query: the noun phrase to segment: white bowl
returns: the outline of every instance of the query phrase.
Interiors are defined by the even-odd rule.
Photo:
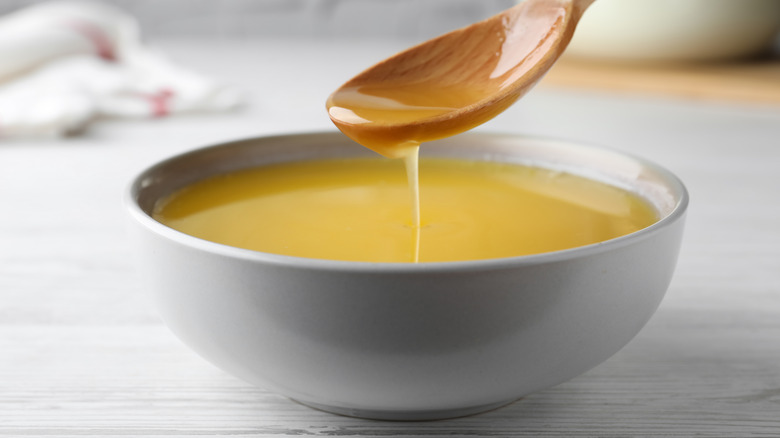
[[[359,417],[402,420],[437,419],[471,414],[509,403],[529,393],[563,382],[605,361],[633,338],[658,307],[672,276],[681,239],[688,196],[682,183],[669,172],[649,162],[604,149],[562,142],[505,135],[470,134],[424,145],[422,154],[524,163],[576,173],[627,188],[648,199],[658,210],[663,219],[646,229],[601,243],[558,252],[494,260],[436,263],[370,263],[316,260],[261,253],[205,241],[168,228],[149,216],[155,203],[181,187],[214,174],[274,162],[372,154],[337,132],[250,139],[198,150],[158,163],[137,177],[128,194],[129,211],[135,220],[143,272],[155,294],[164,320],[184,342],[208,360],[232,374],[319,409]]]
[[[748,57],[767,51],[780,31],[780,0],[598,0],[585,13],[567,50],[567,55],[614,60],[661,62],[690,61],[709,61]]]

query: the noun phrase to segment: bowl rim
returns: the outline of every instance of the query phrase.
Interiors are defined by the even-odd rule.
[[[679,198],[670,212],[651,225],[631,233],[600,242],[566,249],[542,253],[500,258],[458,261],[409,263],[405,262],[370,262],[317,259],[271,253],[241,248],[202,239],[171,228],[155,220],[140,207],[138,198],[144,176],[163,166],[213,149],[224,148],[250,141],[272,142],[276,140],[344,135],[337,131],[312,131],[253,136],[209,145],[188,150],[158,161],[140,171],[131,181],[124,193],[123,202],[131,217],[148,231],[182,246],[218,255],[250,262],[309,270],[324,270],[337,272],[374,273],[440,273],[497,270],[559,262],[594,255],[622,247],[648,238],[684,218],[689,204],[689,193],[683,182],[674,173],[652,161],[613,148],[557,138],[509,133],[487,132],[475,132],[458,135],[462,137],[508,139],[554,143],[603,151],[633,160],[642,166],[653,170],[672,186]]]

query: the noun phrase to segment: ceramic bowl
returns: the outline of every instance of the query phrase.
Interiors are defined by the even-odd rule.
[[[599,0],[592,5],[583,17],[567,50],[567,56],[574,56],[624,61],[645,62],[718,61],[754,56],[767,51],[780,31],[780,1],[776,0]]]
[[[649,200],[663,218],[646,229],[602,243],[545,254],[491,260],[432,263],[370,263],[307,259],[250,251],[201,240],[166,227],[149,216],[156,202],[183,186],[215,174],[270,163],[372,154],[337,132],[266,137],[228,143],[189,152],[154,165],[135,179],[128,193],[128,206],[136,227],[142,273],[156,297],[162,317],[183,342],[212,363],[234,375],[315,408],[358,417],[400,420],[438,419],[472,414],[507,404],[527,394],[569,380],[609,358],[637,334],[658,307],[672,278],[681,239],[688,196],[682,183],[669,172],[649,162],[606,149],[564,142],[506,135],[470,134],[423,145],[421,154],[523,163],[579,174],[631,190]]]

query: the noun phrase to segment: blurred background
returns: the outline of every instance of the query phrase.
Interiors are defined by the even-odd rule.
[[[145,33],[151,36],[191,36],[228,37],[282,35],[330,35],[334,36],[355,35],[396,36],[408,37],[431,36],[491,15],[512,6],[516,0],[212,0],[106,0],[102,2],[116,6],[136,17],[142,25]],[[780,0],[600,0],[588,13],[599,17],[588,20],[605,29],[602,42],[618,39],[608,34],[617,30],[637,33],[647,40],[680,37],[681,19],[693,32],[708,26],[720,26],[721,38],[741,39],[730,33],[732,26],[726,22],[734,23],[740,28],[743,40],[753,29],[765,35],[768,28],[780,29]],[[39,0],[0,0],[0,15],[28,6],[43,3]],[[690,33],[700,41],[706,35]],[[647,32],[652,28],[656,35]]]
[[[479,130],[567,139],[612,147],[656,161],[678,174],[690,189],[693,202],[676,279],[660,310],[640,337],[615,358],[577,380],[471,422],[380,426],[376,435],[363,432],[373,424],[322,416],[226,377],[186,350],[162,325],[136,276],[122,197],[131,178],[156,161],[197,147],[242,138],[295,132],[335,130],[325,110],[325,98],[343,82],[366,67],[414,43],[489,16],[513,5],[515,0],[103,0],[118,11],[92,7],[28,10],[47,2],[28,0],[0,0],[0,265],[0,436],[278,436],[301,435],[404,436],[405,426],[427,436],[475,434],[514,436],[620,436],[778,436],[780,305],[779,175],[780,151],[780,0],[597,0],[585,16],[568,51],[535,90]]]
[[[513,0],[285,0],[108,0],[103,3],[116,6],[135,16],[142,25],[145,35],[155,36],[245,37],[275,35],[283,36],[362,35],[414,37],[434,35],[491,15],[514,4]],[[42,3],[34,0],[0,0],[0,15],[25,6]]]
[[[544,85],[613,92],[759,103],[780,104],[780,0],[599,0],[587,12],[564,59],[544,81]],[[490,16],[515,4],[516,0],[156,0],[104,0],[103,4],[111,5],[133,17],[140,25],[142,41],[167,48],[171,41],[190,39],[213,41],[238,41],[269,37],[304,37],[333,38],[343,44],[374,38],[395,38],[412,44]],[[0,0],[0,17],[25,7],[47,3],[33,0]]]

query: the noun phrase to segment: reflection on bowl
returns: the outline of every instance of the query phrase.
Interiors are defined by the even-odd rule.
[[[476,413],[509,403],[527,394],[568,380],[606,360],[632,339],[656,310],[671,280],[682,235],[688,195],[678,178],[656,165],[609,150],[563,142],[504,135],[470,134],[423,145],[423,155],[508,161],[568,171],[627,188],[648,200],[658,211],[662,219],[643,230],[602,243],[546,254],[478,261],[429,263],[366,263],[308,259],[255,252],[201,240],[170,229],[150,217],[156,202],[182,187],[212,175],[270,163],[372,154],[336,132],[259,138],[225,144],[184,154],[157,164],[136,178],[128,195],[129,211],[135,220],[143,272],[155,294],[162,316],[173,331],[188,345],[211,362],[237,376],[314,407],[341,414],[380,419],[413,420],[447,418]]]

